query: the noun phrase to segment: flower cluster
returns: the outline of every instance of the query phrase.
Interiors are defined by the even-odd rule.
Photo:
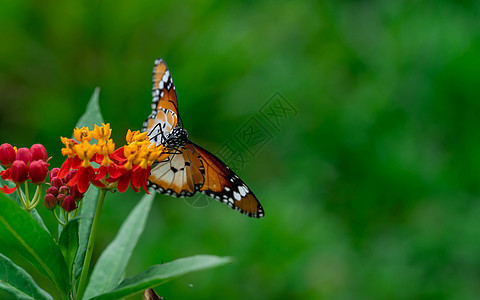
[[[81,201],[85,194],[79,192],[78,187],[75,185],[70,187],[65,184],[74,176],[77,171],[76,170],[72,170],[65,176],[64,181],[57,176],[60,169],[59,168],[55,168],[51,170],[49,177],[50,181],[50,186],[47,191],[45,198],[44,204],[49,210],[54,210],[58,204],[63,210],[67,212],[71,212],[77,208],[77,202]]]
[[[128,131],[126,138],[128,144],[115,150],[115,145],[111,137],[110,124],[102,124],[101,128],[96,125],[92,131],[85,127],[74,129],[74,139],[60,138],[65,146],[62,150],[62,154],[67,157],[56,177],[64,180],[69,187],[77,185],[79,193],[86,193],[90,183],[101,189],[111,190],[115,188],[120,192],[125,192],[129,185],[136,193],[142,188],[147,191],[147,181],[153,163],[158,159],[163,159],[163,155],[168,155],[163,151],[163,147],[150,142],[146,132]],[[76,170],[70,180],[65,180],[71,170]],[[95,168],[92,163],[100,165]],[[93,143],[94,138],[98,143]]]
[[[48,172],[48,167],[49,165],[46,151],[43,145],[39,144],[34,144],[30,149],[26,148],[19,148],[18,150],[10,144],[5,143],[0,146],[0,164],[8,169],[0,172],[0,175],[3,180],[14,182],[16,186],[12,188],[9,188],[5,185],[4,187],[0,187],[0,190],[7,194],[12,193],[17,189],[18,185],[30,180],[34,185],[40,185],[44,182]]]

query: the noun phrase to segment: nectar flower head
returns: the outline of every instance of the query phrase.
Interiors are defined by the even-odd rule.
[[[61,151],[64,156],[68,156],[57,175],[60,178],[64,178],[68,186],[76,186],[80,194],[85,193],[91,183],[99,188],[110,189],[116,188],[122,193],[131,184],[133,190],[138,192],[142,186],[145,190],[152,163],[164,153],[163,146],[150,143],[147,132],[134,131],[128,130],[126,137],[127,145],[119,148],[115,150],[115,144],[111,138],[111,131],[110,124],[106,123],[100,127],[96,125],[93,131],[90,131],[85,127],[75,129],[74,134],[75,140],[61,138],[62,142],[66,147]],[[66,175],[71,170],[77,171],[69,180],[66,180]],[[101,166],[94,168],[90,162],[96,162]],[[97,143],[91,142],[94,137]],[[72,196],[76,193],[71,191]]]
[[[93,137],[93,135],[91,131],[89,131],[88,127],[84,127],[83,125],[83,127],[79,129],[78,126],[74,131],[74,139],[80,142],[85,142],[83,141],[89,142]]]
[[[93,131],[92,132],[93,137],[98,141],[104,141],[110,139],[111,134],[112,130],[110,129],[110,125],[109,123],[105,124],[102,123],[102,127],[99,127],[99,126],[95,124],[95,127]]]
[[[61,140],[62,142],[65,146],[65,148],[62,148],[62,155],[66,156],[67,154],[68,156],[69,157],[73,157],[75,156],[75,152],[74,147],[78,143],[72,139],[61,137]]]

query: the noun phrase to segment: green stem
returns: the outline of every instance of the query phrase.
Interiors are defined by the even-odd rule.
[[[105,197],[107,191],[102,189],[101,188],[98,201],[93,221],[89,239],[87,249],[83,266],[78,287],[76,300],[81,300],[84,294],[87,282],[87,278],[91,259],[93,251],[94,244],[96,236],[97,227],[101,212],[101,211]]]
[[[65,226],[66,224],[65,222],[61,221],[57,215],[55,208],[52,210],[52,211],[59,224],[62,224],[60,225]]]
[[[21,192],[21,187],[20,189],[19,185],[17,185],[17,189],[16,189],[20,200],[24,209],[26,210],[27,208],[24,198]]]
[[[27,211],[29,211],[30,203],[29,195],[28,184],[26,180],[25,183],[25,192],[26,198],[25,196],[26,207]]]
[[[41,189],[40,185],[37,185],[36,191],[33,198],[29,208],[29,210],[31,210],[33,209],[39,204],[41,196]]]

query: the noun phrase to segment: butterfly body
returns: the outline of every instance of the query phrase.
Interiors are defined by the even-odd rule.
[[[202,193],[219,201],[242,213],[252,217],[260,218],[264,216],[264,211],[258,200],[253,193],[247,186],[230,168],[214,155],[205,149],[193,143],[190,139],[186,130],[178,124],[179,117],[176,91],[170,71],[163,60],[156,59],[153,72],[152,107],[152,112],[144,123],[143,131],[147,131],[151,142],[164,145],[170,155],[162,161],[158,161],[153,165],[149,179],[149,186],[158,192],[176,197],[189,197],[198,192]]]

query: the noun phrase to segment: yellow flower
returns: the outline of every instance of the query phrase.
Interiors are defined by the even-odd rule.
[[[110,139],[111,134],[112,130],[110,129],[110,125],[109,123],[105,124],[102,123],[102,127],[97,126],[96,124],[94,125],[95,127],[93,131],[92,132],[93,137],[97,140],[100,141],[104,141]]]
[[[62,155],[64,156],[68,155],[69,158],[76,156],[76,153],[74,149],[75,144],[77,144],[73,139],[69,139],[64,137],[61,137],[61,141],[65,146],[66,147],[61,149]]]
[[[89,131],[88,127],[84,127],[83,125],[83,127],[79,129],[78,126],[74,131],[74,137],[77,141],[81,142],[85,141],[89,142],[93,137],[93,135],[91,131]]]
[[[74,149],[79,159],[82,160],[82,167],[86,168],[90,166],[90,161],[95,153],[96,153],[97,146],[95,145],[90,145],[86,140],[81,143],[74,146]]]

